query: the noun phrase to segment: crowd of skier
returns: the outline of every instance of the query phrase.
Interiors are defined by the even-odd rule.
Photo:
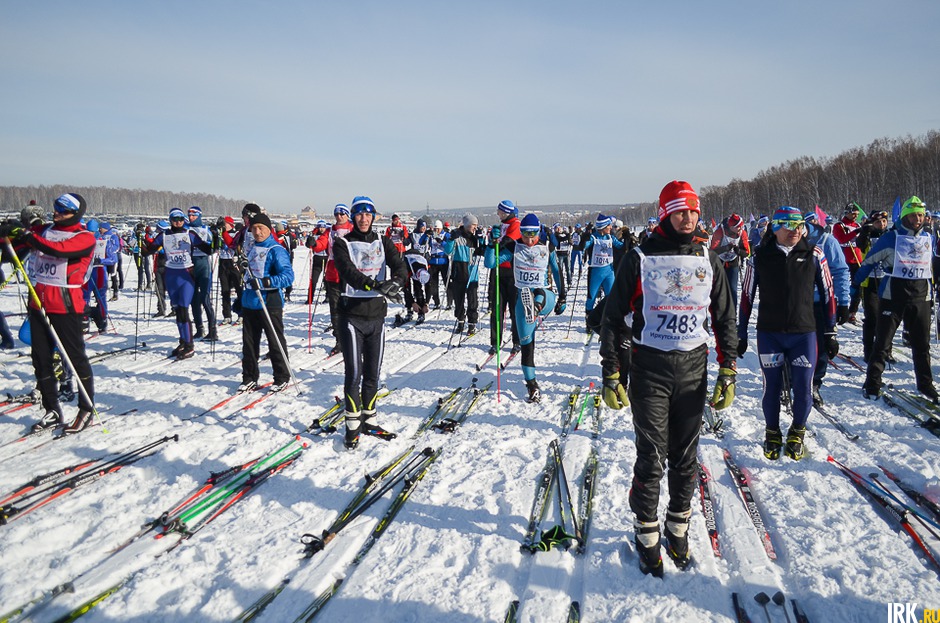
[[[821,407],[828,362],[839,354],[838,325],[861,322],[866,375],[861,391],[866,398],[879,399],[895,333],[903,321],[905,344],[911,348],[917,390],[935,405],[940,400],[932,376],[929,347],[940,221],[916,195],[904,202],[893,224],[885,210],[863,215],[857,203],[848,203],[838,221],[827,226],[822,213],[783,206],[748,223],[735,213],[706,228],[697,193],[686,181],[672,181],[661,190],[658,213],[638,235],[611,216],[600,214],[588,226],[544,223],[535,213],[521,215],[512,200],[498,202],[489,226],[467,213],[458,225],[418,219],[411,228],[396,213],[383,231],[376,230],[377,204],[364,195],[334,207],[332,224],[320,219],[306,233],[271,218],[259,204],[245,204],[239,220],[226,215],[206,225],[200,207],[174,208],[159,223],[140,223],[124,238],[107,222],[89,218],[86,200],[73,192],[55,199],[51,219],[35,201],[0,226],[3,260],[15,266],[9,279],[0,272],[4,285],[15,277],[28,284],[31,299],[20,339],[29,343],[43,415],[32,429],[60,428],[64,435],[82,431],[95,419],[95,386],[83,334],[109,329],[108,304],[121,296],[126,263],[136,265],[138,292],[152,291],[159,316],[174,317],[179,342],[169,355],[179,360],[195,356],[197,341],[216,342],[222,324],[242,325],[241,393],[259,389],[261,336],[265,335],[274,376],[268,391],[279,392],[295,382],[282,314],[296,284],[306,289],[306,305],[329,305],[330,356],[342,355],[344,364],[345,447],[355,449],[362,435],[386,436],[376,409],[390,303],[401,307],[390,326],[424,322],[431,308],[452,310],[454,335],[473,337],[488,314],[490,355],[508,346],[510,358],[519,355],[529,403],[542,400],[537,377],[536,335],[546,315],[566,313],[569,295],[579,291],[586,271],[583,330],[599,334],[603,401],[612,410],[631,406],[638,452],[628,501],[635,516],[635,540],[643,572],[662,576],[662,533],[668,555],[680,569],[689,565],[688,529],[696,472],[697,447],[705,404],[718,411],[735,400],[736,361],[752,348],[758,355],[763,381],[764,457],[800,460],[805,454],[806,425],[813,406]],[[295,275],[293,256],[299,245],[309,248],[309,277]],[[719,372],[708,394],[708,350],[714,340]],[[75,389],[78,394],[78,414],[67,421],[61,404]],[[0,313],[0,349],[14,348],[15,339]],[[662,531],[658,510],[663,475],[667,477],[668,505]],[[781,422],[782,398],[792,395],[791,422]],[[217,276],[221,319],[212,295]],[[488,275],[487,292],[480,294],[481,276]],[[758,301],[754,333],[748,327]]]

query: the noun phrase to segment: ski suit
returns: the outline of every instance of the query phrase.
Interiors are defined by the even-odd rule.
[[[613,254],[615,248],[622,248],[625,243],[609,234],[598,234],[594,233],[586,240],[583,247],[585,255],[590,252],[588,275],[588,292],[585,310],[588,313],[593,310],[598,292],[603,290],[605,297],[609,296],[614,280]]]

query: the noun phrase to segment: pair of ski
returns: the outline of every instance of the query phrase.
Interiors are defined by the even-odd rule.
[[[777,556],[768,530],[759,506],[753,493],[750,478],[738,465],[730,451],[726,448],[722,448],[723,456],[727,468],[731,476],[737,492],[753,525],[757,531],[767,557],[771,560],[776,560]],[[716,518],[711,472],[700,456],[698,463],[698,484],[700,500],[708,534],[713,553],[716,558],[722,558],[719,529]]]
[[[469,388],[456,388],[445,396],[439,399],[435,408],[420,424],[412,437],[416,439],[432,427],[442,433],[454,433],[467,418],[480,399],[492,386],[492,381],[482,388],[476,386],[477,378],[473,377]]]
[[[88,357],[89,363],[97,363],[114,357],[145,350],[148,348],[146,342],[141,342],[137,345],[120,348],[106,352],[93,354]]]
[[[322,590],[319,594],[293,621],[297,623],[312,621],[339,589],[353,568],[359,564],[387,529],[442,451],[428,447],[418,451],[411,445],[407,450],[375,472],[365,475],[365,480],[357,493],[331,524],[319,534],[307,533],[301,537],[305,558],[310,558],[323,551],[346,528],[395,488],[402,485],[353,558],[334,571],[339,575]],[[273,602],[291,580],[286,578],[252,604],[235,619],[241,622],[251,621]],[[309,572],[304,580],[322,585],[324,574]]]
[[[889,385],[883,388],[883,400],[888,404],[894,407],[904,415],[915,421],[922,427],[926,429],[936,436],[940,437],[940,406],[934,404],[925,397],[915,393]]]
[[[334,395],[334,403],[310,423],[303,432],[313,434],[331,434],[337,431],[339,426],[345,419],[344,403],[340,397]],[[388,441],[397,438],[397,434],[379,429],[379,431],[363,429],[363,434],[367,434]],[[376,395],[376,400],[384,398],[392,393],[395,389],[388,389],[383,387]]]
[[[157,440],[116,456],[103,457],[56,470],[36,477],[18,487],[0,501],[0,525],[4,525],[16,519],[23,517],[69,493],[137,462],[155,453],[160,446],[171,441],[178,441],[178,434]]]
[[[772,602],[783,610],[787,620],[789,622],[790,618],[786,608],[786,598],[782,591],[777,591],[772,597],[763,592],[756,594],[754,599],[764,610],[767,621],[771,620],[770,614],[766,605]],[[752,620],[747,613],[738,593],[732,593],[732,602],[737,623],[752,623]],[[796,623],[811,623],[805,612],[795,599],[791,599],[790,603]]]
[[[290,465],[307,445],[297,437],[268,454],[220,472],[211,474],[201,487],[170,507],[157,518],[144,524],[138,532],[110,551],[106,557],[71,581],[54,588],[0,618],[5,623],[24,618],[31,619],[40,613],[48,613],[50,619],[60,621],[73,621],[119,590],[139,571],[158,557],[172,550],[201,530],[272,476]]]
[[[216,414],[225,407],[236,399],[243,396],[253,396],[252,400],[244,404],[225,414],[221,419],[227,419],[235,415],[240,412],[247,411],[278,392],[274,392],[266,391],[274,382],[265,382],[248,391],[237,391],[208,408],[196,414],[182,419],[185,420],[193,420],[209,414]]]
[[[896,495],[879,479],[877,474],[871,474],[869,479],[851,469],[831,456],[826,459],[852,482],[859,491],[884,511],[887,516],[909,535],[916,546],[936,572],[940,575],[940,561],[935,553],[919,532],[917,525],[924,529],[936,540],[940,540],[940,525],[937,521],[940,517],[936,515],[932,518],[917,508],[906,503]],[[937,513],[937,506],[928,500],[929,504],[925,507],[933,513]],[[883,468],[882,469],[892,481],[899,482],[898,478]],[[915,501],[927,499],[918,493]],[[900,487],[906,493],[905,489],[913,489],[911,486]]]

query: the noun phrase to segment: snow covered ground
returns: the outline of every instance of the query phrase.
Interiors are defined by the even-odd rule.
[[[346,579],[319,618],[331,621],[444,621],[469,623],[504,620],[509,604],[518,599],[520,621],[565,621],[571,600],[578,600],[584,621],[734,621],[731,594],[737,592],[753,621],[767,620],[754,595],[779,591],[799,602],[813,622],[885,621],[890,603],[916,602],[921,608],[940,608],[938,573],[917,555],[909,537],[888,521],[826,459],[829,454],[866,476],[884,465],[935,499],[940,498],[940,454],[936,437],[884,403],[861,399],[861,374],[844,362],[829,374],[823,392],[829,411],[862,437],[854,443],[814,412],[807,459],[769,462],[761,454],[760,374],[752,349],[739,363],[737,401],[724,415],[727,432],[723,440],[703,435],[700,457],[711,472],[722,559],[713,556],[697,497],[693,509],[693,568],[681,573],[667,560],[664,580],[641,576],[637,568],[627,498],[635,455],[630,412],[601,409],[601,436],[591,440],[589,407],[583,428],[568,435],[563,452],[574,497],[592,443],[600,457],[593,516],[585,554],[556,550],[531,554],[519,551],[538,480],[574,388],[600,379],[596,340],[586,349],[582,325],[583,285],[569,336],[568,315],[548,317],[537,337],[536,359],[543,404],[528,405],[518,359],[510,364],[453,435],[429,431],[416,440],[411,436],[443,395],[476,379],[478,388],[497,380],[495,360],[477,374],[475,367],[485,356],[486,330],[456,349],[445,350],[453,317],[432,312],[426,325],[389,331],[384,369],[391,394],[380,401],[381,424],[400,435],[390,443],[366,436],[354,453],[343,450],[340,435],[301,435],[307,448],[293,461],[170,552],[150,538],[103,563],[109,552],[202,484],[211,472],[241,464],[286,444],[342,394],[343,370],[338,358],[323,360],[333,340],[321,330],[329,322],[326,305],[319,305],[308,351],[308,306],[290,302],[284,310],[292,361],[304,393],[289,390],[245,411],[235,411],[240,398],[212,413],[189,419],[232,394],[240,381],[240,329],[223,326],[218,344],[199,343],[194,359],[167,364],[162,358],[176,343],[173,319],[150,319],[152,297],[133,292],[135,276],[129,274],[127,291],[111,306],[115,330],[87,342],[90,354],[133,345],[136,331],[148,350],[95,362],[97,401],[106,425],[32,449],[32,442],[0,446],[0,497],[40,474],[178,435],[145,458],[0,527],[0,616],[76,578],[76,593],[59,596],[30,619],[44,622],[82,602],[81,587],[97,577],[105,588],[128,576],[127,583],[84,615],[87,621],[230,621],[285,578],[292,579],[257,620],[290,622],[346,569]],[[300,535],[322,533],[360,488],[363,478],[413,445],[443,450],[386,531],[356,567],[347,567],[392,497],[378,502],[313,557],[305,560]],[[778,557],[770,562],[721,457],[725,445],[749,476]],[[4,390],[19,395],[35,384],[29,357],[1,354]],[[0,415],[0,444],[19,438],[40,415],[38,406]],[[885,377],[899,386],[913,386],[909,352],[897,345],[898,363]],[[843,351],[861,361],[860,328],[848,325],[840,330]],[[0,292],[0,310],[21,312],[15,285]],[[300,250],[295,261],[299,278],[306,275],[306,255]],[[787,621],[779,606],[767,606],[773,621]],[[262,382],[270,380],[270,365],[262,364]],[[553,507],[542,528],[558,521]],[[302,283],[293,298],[304,300]],[[10,318],[15,331],[23,318]]]

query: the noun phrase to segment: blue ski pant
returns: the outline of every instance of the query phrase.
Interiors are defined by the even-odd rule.
[[[812,405],[812,380],[817,358],[816,332],[798,333],[787,333],[769,332],[757,330],[757,348],[764,384],[762,405],[766,428],[780,430],[781,392],[787,388],[785,375],[789,375],[789,383],[792,394],[793,427],[801,428],[806,425]]]
[[[604,295],[608,297],[614,281],[614,273],[612,265],[597,267],[589,267],[588,272],[588,296],[586,304],[586,312],[592,311],[599,291],[603,289]]]

